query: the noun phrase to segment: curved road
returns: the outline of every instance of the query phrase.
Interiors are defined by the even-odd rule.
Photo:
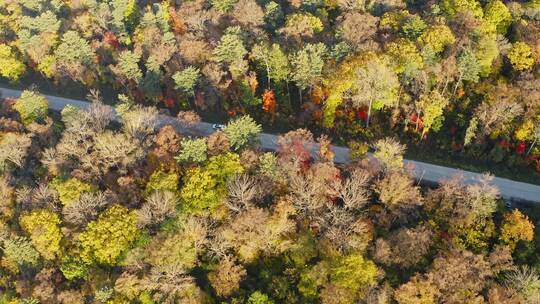
[[[482,178],[482,174],[475,173],[431,164],[412,160],[404,160],[406,168],[410,168],[410,172],[415,179],[420,183],[425,184],[436,184],[443,180],[457,175],[462,176],[465,183],[469,184],[476,183]],[[502,197],[510,201],[540,203],[540,186],[511,180],[503,178],[495,177],[492,183],[499,188]],[[205,136],[214,132],[212,124],[203,122],[187,127],[182,125],[173,117],[166,115],[161,115],[158,123],[158,127],[169,124],[173,125],[180,131],[187,134],[198,136]],[[85,101],[65,98],[49,95],[45,95],[49,102],[49,109],[56,111],[61,111],[65,106],[69,104],[83,109],[88,107],[89,103]],[[275,151],[278,147],[277,140],[279,136],[263,133],[259,135],[262,149]],[[332,148],[335,155],[334,159],[336,163],[349,163],[349,149],[344,147],[334,146]],[[7,97],[19,97],[23,91],[0,88],[0,96]],[[317,157],[318,144],[313,144],[310,148],[313,157]]]

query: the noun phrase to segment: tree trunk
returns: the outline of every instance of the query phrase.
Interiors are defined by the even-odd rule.
[[[531,146],[528,150],[526,154],[527,155],[529,155],[532,150],[534,147],[538,138],[535,137],[535,138],[532,144],[531,145]]]
[[[270,69],[269,67],[267,58],[265,56],[265,62],[267,73],[267,85],[269,90],[271,86],[270,87],[271,80],[270,73]]]
[[[371,113],[372,103],[372,99],[370,99],[368,110],[368,112],[366,122],[366,128],[369,128]]]
[[[457,82],[456,83],[456,84],[453,91],[453,95],[455,96],[456,92],[458,87],[461,82],[462,78],[462,75],[461,72]]]

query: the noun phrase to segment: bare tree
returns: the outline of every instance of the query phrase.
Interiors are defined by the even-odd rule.
[[[24,210],[28,210],[40,208],[45,209],[57,210],[59,201],[57,192],[52,189],[46,184],[40,184],[37,188],[32,188],[25,186],[18,188],[15,192],[17,202],[20,208]]]
[[[336,196],[342,200],[346,209],[353,210],[358,210],[362,208],[368,201],[370,197],[369,183],[371,179],[371,175],[368,171],[360,169],[356,169],[351,173],[350,177],[346,178],[344,182],[338,181],[334,184]]]
[[[386,138],[377,141],[374,145],[375,150],[374,157],[378,159],[387,170],[395,170],[403,168],[403,155],[405,152],[405,145],[400,144],[396,139],[390,138]]]
[[[63,208],[62,212],[66,221],[70,223],[81,227],[85,225],[91,221],[97,218],[98,214],[108,205],[109,205],[109,201],[106,194],[102,192],[83,192],[78,199]]]
[[[158,112],[156,108],[152,107],[144,107],[137,105],[131,108],[127,111],[121,114],[123,124],[123,128],[124,132],[141,141],[145,139],[148,135],[153,133],[157,122]]]
[[[508,288],[516,292],[520,295],[525,299],[526,303],[536,304],[540,303],[540,276],[538,272],[526,265],[525,265],[509,273],[506,277],[506,284]]]
[[[153,267],[150,271],[149,275],[143,279],[143,284],[147,291],[153,291],[153,300],[160,303],[169,304],[181,303],[192,304],[201,303],[204,296],[203,292],[197,286],[193,277],[189,276],[186,270],[178,267],[174,268],[163,269],[158,267]]]
[[[91,90],[87,98],[88,100],[92,102],[91,104],[85,112],[83,112],[85,117],[89,124],[92,128],[94,132],[103,132],[110,123],[114,118],[114,111],[112,107],[107,105],[104,105],[101,99],[99,92],[95,90]]]
[[[156,191],[151,193],[138,212],[138,225],[142,227],[152,225],[156,225],[164,221],[166,218],[174,216],[176,206],[179,200],[176,194],[170,191]]]
[[[244,174],[242,175],[237,175],[230,179],[227,183],[229,197],[225,204],[226,204],[229,209],[235,212],[240,212],[244,211],[252,206],[252,202],[258,195],[260,191],[254,178]]]
[[[317,217],[317,222],[324,237],[329,240],[332,245],[340,252],[346,252],[350,250],[356,250],[363,253],[369,245],[373,237],[373,227],[369,220],[365,218],[356,216],[346,209],[334,206],[329,208],[327,212],[321,217]]]
[[[29,136],[25,134],[20,134],[8,133],[4,134],[0,140],[0,170],[5,170],[10,163],[17,167],[21,167],[23,165],[27,155],[27,151],[31,144],[31,140]]]

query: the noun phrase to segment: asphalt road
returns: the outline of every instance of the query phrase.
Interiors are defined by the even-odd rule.
[[[405,167],[408,168],[411,174],[419,183],[426,184],[436,184],[443,180],[448,179],[454,176],[462,176],[464,182],[468,184],[476,183],[482,178],[482,174],[410,160],[404,160]],[[515,181],[503,178],[495,177],[492,183],[499,188],[502,197],[510,201],[540,203],[540,186]],[[173,117],[166,115],[160,115],[158,127],[169,124],[173,125],[183,133],[198,136],[205,136],[214,132],[212,124],[203,122],[189,126],[182,125]],[[49,109],[56,111],[61,111],[65,106],[69,104],[83,109],[88,107],[89,103],[85,101],[78,100],[46,95],[49,102]],[[259,138],[261,147],[266,150],[276,151],[278,147],[277,141],[278,137],[272,134],[262,133]],[[337,146],[333,146],[332,149],[335,155],[334,159],[336,163],[349,163],[349,149],[344,147]],[[18,90],[0,88],[1,97],[19,97],[22,92]],[[314,144],[310,147],[310,151],[313,157],[317,157],[318,144]]]

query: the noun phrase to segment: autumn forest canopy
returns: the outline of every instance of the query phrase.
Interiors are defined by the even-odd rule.
[[[488,175],[474,184],[464,184],[459,177],[450,177],[435,188],[421,187],[403,164],[405,153],[450,162],[480,171],[486,168],[540,183],[540,1],[462,0],[147,0],[0,0],[0,86],[28,87],[19,98],[0,98],[0,304],[151,304],[164,303],[269,304],[288,303],[355,304],[540,304],[540,214],[529,209],[510,207],[502,198]],[[40,87],[54,88],[56,95],[80,87],[90,108],[65,107],[60,113],[52,111]],[[204,119],[227,122],[208,136],[194,136],[185,130]],[[262,150],[258,138],[263,129],[282,130],[275,153]],[[330,146],[332,142],[350,147],[351,164],[336,165]],[[158,123],[158,112],[174,116],[174,123],[163,126]],[[309,152],[312,142],[319,143],[316,157]]]

